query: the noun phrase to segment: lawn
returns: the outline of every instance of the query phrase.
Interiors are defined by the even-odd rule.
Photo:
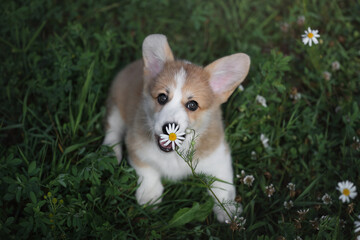
[[[30,1],[0,1],[0,74],[1,78],[0,99],[0,239],[355,239],[360,233],[360,109],[360,1],[310,0],[228,0],[143,1],[139,0],[101,1],[59,1],[34,0]],[[244,213],[228,225],[219,223],[211,210],[213,203],[204,185],[196,175],[177,183],[164,179],[165,191],[163,201],[155,210],[152,206],[140,206],[136,203],[137,175],[125,159],[119,166],[109,147],[101,146],[104,135],[105,102],[112,79],[119,70],[134,60],[141,58],[141,45],[145,37],[153,33],[165,34],[176,57],[202,65],[206,65],[223,56],[243,51],[251,57],[251,68],[245,81],[222,107],[227,139],[232,151],[237,200],[243,205]],[[317,44],[304,44],[302,35],[310,28],[318,31]],[[357,189],[347,184],[339,188],[338,183],[350,181]]]

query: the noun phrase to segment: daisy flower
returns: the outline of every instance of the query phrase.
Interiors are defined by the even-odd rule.
[[[302,35],[303,39],[302,40],[304,44],[304,45],[309,44],[310,48],[312,46],[312,42],[314,42],[314,44],[318,44],[318,42],[317,38],[321,37],[320,36],[318,33],[318,30],[311,30],[309,26],[308,30],[305,30],[305,34]]]
[[[175,145],[180,146],[185,138],[185,137],[182,136],[186,134],[185,133],[179,131],[179,126],[173,123],[174,124],[169,124],[166,128],[166,130],[167,134],[160,134],[160,139],[161,137],[160,143],[164,145],[165,147],[169,145],[171,142],[172,149],[175,150]]]
[[[348,181],[338,182],[338,186],[339,187],[335,188],[341,192],[339,199],[341,199],[343,203],[348,202],[350,202],[350,198],[353,199],[357,196],[356,187],[352,182]]]

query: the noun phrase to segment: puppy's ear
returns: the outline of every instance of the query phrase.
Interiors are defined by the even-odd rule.
[[[144,66],[145,64],[144,70],[145,74],[151,78],[153,78],[160,73],[163,69],[164,65],[166,61],[173,61],[174,57],[170,48],[168,44],[166,36],[159,34],[154,34],[146,37],[143,43],[142,50],[143,54]]]
[[[239,53],[235,54],[221,58],[217,60],[205,67],[205,70],[210,73],[210,85],[213,91],[221,103],[226,102],[229,97],[232,93],[240,84],[244,80],[248,73],[250,65],[250,58],[247,54]]]

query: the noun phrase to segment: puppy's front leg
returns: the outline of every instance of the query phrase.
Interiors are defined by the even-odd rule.
[[[241,205],[240,204],[236,204],[236,202],[234,201],[236,193],[235,192],[235,188],[232,183],[232,180],[228,179],[224,179],[224,176],[215,176],[216,178],[220,180],[221,181],[216,181],[211,185],[212,193],[210,191],[210,196],[211,194],[214,198],[215,200],[215,204],[213,209],[216,215],[219,222],[225,222],[225,220],[230,220],[229,217],[226,212],[227,211],[231,218],[232,218],[237,215],[239,215],[242,211]],[[223,207],[225,207],[226,211],[223,209],[219,203],[218,200],[223,204]],[[217,197],[213,196],[213,192],[216,196]],[[226,181],[226,183],[224,182],[220,182],[222,181]]]
[[[138,181],[139,186],[136,192],[136,198],[139,204],[143,205],[147,203],[154,204],[160,203],[162,199],[161,198],[162,193],[164,188],[161,182],[161,175],[154,169],[150,166],[146,166],[142,167],[135,167],[135,169],[138,175],[139,176]]]
[[[222,144],[208,157],[200,161],[198,165],[196,170],[199,172],[203,172],[208,175],[220,180],[212,183],[211,187],[212,193],[210,190],[209,193],[215,199],[215,204],[213,209],[216,215],[219,222],[225,222],[225,220],[230,220],[228,214],[225,212],[227,211],[232,219],[235,215],[239,215],[242,211],[241,205],[235,202],[235,198],[236,194],[235,187],[233,184],[233,172],[232,165],[231,156],[226,145]],[[218,201],[220,201],[226,209],[226,211],[222,208]]]

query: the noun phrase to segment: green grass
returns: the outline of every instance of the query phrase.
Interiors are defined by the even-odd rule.
[[[360,32],[359,1],[316,1],[304,0],[286,1],[234,0],[228,1],[172,0],[152,1],[127,0],[119,1],[53,1],[33,0],[28,2],[0,1],[0,70],[1,76],[0,105],[0,235],[2,239],[87,239],[91,238],[110,239],[292,239],[299,235],[303,239],[355,239],[354,223],[360,213],[359,195],[348,203],[341,203],[336,187],[338,182],[348,180],[360,188],[360,147],[356,140],[360,138]],[[144,38],[151,33],[162,33],[168,36],[169,43],[176,57],[205,65],[220,57],[238,52],[248,53],[252,61],[250,72],[244,84],[244,92],[236,91],[223,107],[227,139],[231,146],[235,173],[253,175],[256,179],[250,188],[234,176],[238,193],[244,208],[245,230],[233,231],[227,224],[219,224],[211,211],[207,211],[211,206],[205,186],[194,177],[178,183],[164,180],[165,190],[163,201],[155,210],[150,206],[138,206],[134,196],[137,186],[136,172],[124,161],[118,166],[107,147],[101,146],[104,134],[103,121],[107,91],[114,76],[123,67],[141,56],[141,45]],[[308,27],[319,30],[321,43],[311,47],[303,45],[300,37]],[[265,193],[265,187],[274,184],[276,191],[270,199]],[[326,192],[332,197],[332,205],[325,205],[321,199]],[[269,138],[270,148],[265,148],[260,140],[261,133]],[[267,107],[262,106],[255,101],[257,94],[266,98]],[[296,101],[290,98],[290,93],[301,92],[301,99]],[[332,70],[331,63],[337,60],[341,66],[339,70]],[[297,186],[291,196],[287,185],[291,182]],[[296,211],[310,209],[302,220]],[[294,207],[285,210],[284,202],[292,200]],[[331,72],[331,80],[324,80],[323,71]],[[304,26],[296,23],[299,16],[305,16]],[[330,220],[319,220],[324,215],[331,216]]]

